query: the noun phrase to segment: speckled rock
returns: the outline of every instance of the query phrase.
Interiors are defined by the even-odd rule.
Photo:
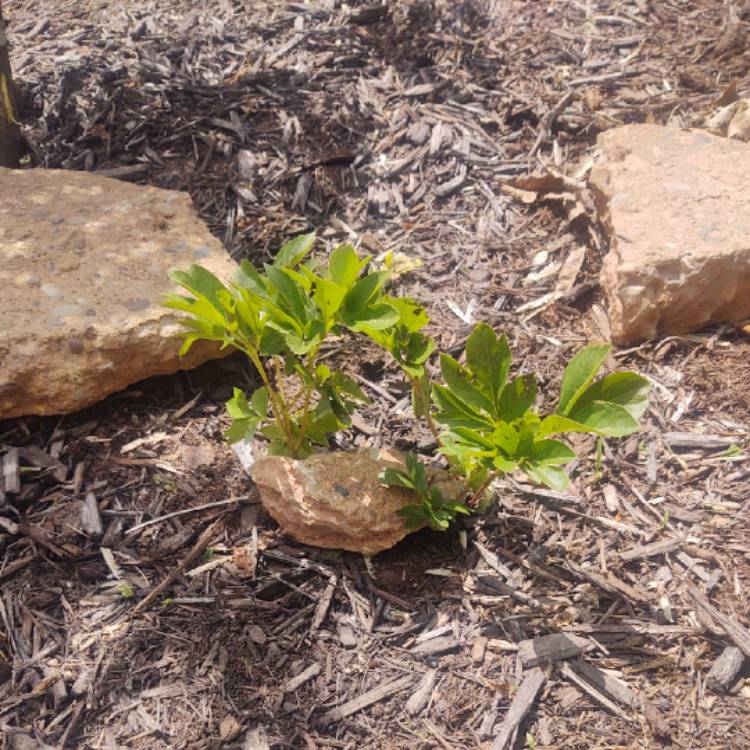
[[[187,194],[140,186],[79,172],[56,170],[0,170],[0,400],[0,419],[29,414],[47,415],[76,411],[144,378],[196,366],[213,356],[221,356],[215,345],[196,344],[185,359],[178,358],[177,314],[160,306],[162,295],[175,289],[166,274],[170,268],[184,268],[197,261],[227,280],[236,266],[197,216]]]
[[[285,531],[300,542],[318,547],[348,550],[365,554],[374,554],[392,547],[409,533],[397,511],[406,505],[415,502],[415,496],[405,489],[383,486],[378,477],[386,467],[403,468],[403,455],[394,450],[362,449],[348,452],[336,451],[320,453],[303,460],[274,456],[263,457],[250,467],[251,476],[259,490],[264,506]],[[432,476],[448,497],[459,498],[464,486],[454,481],[447,481],[442,474]]]
[[[750,315],[750,193],[747,188],[750,171],[750,145],[700,132],[642,124],[616,128],[600,134],[597,143],[598,157],[588,180],[608,232],[610,248],[603,265],[602,282],[607,296],[613,340],[622,344],[634,343],[660,335],[688,333],[715,322],[740,320]]]

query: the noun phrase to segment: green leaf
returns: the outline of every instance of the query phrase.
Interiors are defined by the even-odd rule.
[[[331,321],[341,306],[347,291],[345,287],[324,278],[316,277],[315,282],[315,290],[313,294],[313,298],[325,317],[326,321]]]
[[[331,381],[335,385],[336,389],[357,401],[365,404],[369,403],[369,399],[358,384],[348,376],[340,370],[335,370],[330,377]]]
[[[489,455],[495,452],[497,448],[496,444],[492,441],[491,436],[487,436],[475,430],[466,427],[458,426],[451,429],[450,434],[459,437],[463,443],[472,445],[477,449]]]
[[[412,334],[421,330],[430,321],[424,307],[409,297],[396,297],[383,295],[382,301],[388,304],[396,310],[399,314],[399,325]]]
[[[235,419],[230,426],[223,434],[228,443],[233,444],[245,440],[251,439],[256,432],[259,420],[253,417],[241,419]]]
[[[415,491],[418,495],[423,496],[427,494],[429,489],[429,485],[427,480],[425,466],[417,458],[413,452],[406,453],[405,461],[408,474],[413,482]]]
[[[482,410],[492,413],[494,409],[494,402],[491,401],[470,382],[468,372],[453,358],[445,354],[440,354],[441,371],[445,380],[453,395],[475,410]]]
[[[576,405],[575,409],[571,412],[570,418],[577,422],[586,426],[591,432],[610,437],[620,437],[632,434],[640,430],[640,424],[625,407],[618,404],[601,401],[593,401],[580,406]]]
[[[391,486],[401,487],[407,489],[414,490],[414,483],[407,474],[402,471],[391,468],[387,468],[378,476],[381,483]]]
[[[411,365],[420,365],[426,362],[435,349],[436,345],[433,339],[418,332],[412,332],[409,336],[407,345],[402,348],[401,354],[404,363]]]
[[[240,389],[235,387],[233,390],[233,397],[225,405],[229,416],[235,419],[240,419],[250,417],[254,415],[247,401],[245,393]]]
[[[619,404],[629,412],[635,419],[639,419],[646,412],[651,385],[647,379],[633,372],[617,372],[606,376],[589,386],[583,394],[579,397],[574,406],[568,413],[575,420],[574,412],[593,401],[601,401]]]
[[[409,530],[415,530],[423,527],[428,524],[428,519],[425,510],[421,504],[410,504],[398,510],[397,513],[405,519],[405,527]]]
[[[594,431],[590,428],[567,417],[556,415],[549,415],[542,420],[539,428],[536,434],[539,439],[550,435],[574,432],[590,433]]]
[[[243,259],[240,263],[239,269],[235,273],[232,279],[232,283],[237,287],[247,290],[262,297],[267,297],[267,281],[255,268],[249,261]]]
[[[389,305],[382,303],[363,308],[348,316],[346,322],[349,328],[354,332],[358,332],[364,329],[384,330],[389,328],[398,322],[399,317],[398,312]]]
[[[216,299],[216,295],[219,290],[226,290],[226,288],[218,278],[212,273],[200,265],[192,264],[187,272],[179,270],[173,270],[169,272],[169,278],[174,282],[191,292],[198,297],[204,297],[217,307],[221,308]]]
[[[518,461],[511,460],[502,456],[498,456],[493,459],[493,466],[506,474],[510,474],[518,468]]]
[[[309,318],[306,310],[304,289],[301,289],[289,274],[285,270],[267,266],[266,269],[269,279],[278,292],[285,305],[285,311],[293,317],[298,322],[302,324],[306,323]]]
[[[434,384],[432,389],[433,399],[438,409],[436,416],[437,421],[450,427],[463,426],[478,430],[493,429],[493,425],[487,418],[483,417],[464,402],[459,399],[447,388],[438,384]]]
[[[431,400],[431,382],[428,374],[423,371],[421,374],[413,375],[416,379],[413,384],[412,391],[412,406],[414,413],[417,418],[425,418],[429,412]]]
[[[357,320],[359,315],[364,311],[379,294],[388,277],[388,273],[384,271],[370,273],[356,282],[356,283],[347,294],[344,301],[342,318],[347,325],[349,320]]]
[[[518,424],[504,422],[500,422],[490,436],[492,443],[500,448],[509,456],[515,456],[518,452],[521,435],[521,430]]]
[[[334,412],[330,403],[326,400],[321,400],[315,411],[315,417],[305,431],[305,434],[311,441],[321,445],[328,445],[327,435],[336,432],[344,426]]]
[[[260,418],[265,418],[268,413],[269,398],[267,388],[264,386],[257,389],[253,394],[251,398],[251,407],[256,416]]]
[[[515,378],[503,388],[498,405],[498,414],[505,422],[510,422],[523,416],[534,404],[537,394],[536,378],[534,374],[526,374]]]
[[[271,356],[281,354],[286,347],[285,339],[283,334],[277,330],[267,326],[263,331],[258,349],[263,356]]]
[[[531,457],[534,462],[539,464],[554,465],[563,465],[575,459],[577,454],[567,445],[560,441],[552,439],[544,439],[535,442],[532,447],[531,452]]]
[[[336,247],[333,251],[330,258],[328,268],[328,276],[331,281],[337,285],[342,287],[346,290],[350,289],[358,277],[363,268],[369,261],[369,257],[360,260],[354,248],[349,244],[343,244]]]
[[[609,354],[611,347],[608,343],[601,345],[591,345],[586,347],[574,356],[565,368],[562,381],[560,400],[556,414],[567,415],[581,396],[591,383]]]
[[[283,246],[276,255],[273,265],[276,268],[295,268],[299,263],[310,251],[315,241],[315,232],[297,236]]]
[[[523,471],[530,477],[533,482],[547,486],[556,491],[564,491],[567,487],[569,483],[569,478],[566,472],[558,466],[528,462],[524,462],[522,466]]]
[[[483,323],[478,323],[468,338],[466,344],[466,352],[467,366],[474,377],[478,386],[492,404],[491,412],[496,416],[503,416],[499,409],[501,396],[506,382],[511,362],[511,354],[505,335],[499,338],[491,327]]]

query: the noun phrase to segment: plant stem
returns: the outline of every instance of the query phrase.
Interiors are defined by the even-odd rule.
[[[501,470],[496,470],[488,475],[484,482],[482,484],[472,495],[467,502],[468,507],[475,507],[482,495],[492,482],[503,473]]]
[[[424,393],[421,387],[419,378],[411,376],[407,376],[413,392],[415,401],[419,406],[419,411],[423,414],[430,431],[438,443],[441,443],[440,433],[434,421],[430,408],[429,397],[424,404]]]
[[[314,350],[309,353],[305,365],[307,370],[313,384],[309,384],[304,387],[304,399],[301,414],[300,430],[298,442],[294,447],[293,452],[296,454],[300,449],[304,441],[306,432],[310,424],[312,413],[310,410],[310,404],[315,387],[314,382],[314,377],[311,371],[318,352],[318,346]]]
[[[280,425],[290,445],[292,442],[293,436],[289,420],[289,416],[287,407],[280,390],[275,389],[271,383],[267,372],[265,369],[258,353],[252,346],[233,340],[232,345],[243,352],[251,361],[257,370],[260,376],[262,381],[268,392],[272,411],[276,420]]]

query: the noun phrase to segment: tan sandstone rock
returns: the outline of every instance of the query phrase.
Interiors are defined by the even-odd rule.
[[[177,290],[167,278],[169,268],[184,268],[196,261],[227,281],[236,266],[196,214],[187,194],[140,186],[79,172],[56,170],[0,170],[0,419],[29,414],[56,414],[75,411],[144,378],[197,366],[211,357],[220,356],[215,345],[200,343],[183,359],[178,359],[177,314],[160,306],[162,294]]]
[[[387,467],[403,467],[403,455],[393,450],[364,449],[350,452],[323,452],[302,460],[273,456],[264,457],[255,462],[250,469],[251,477],[259,489],[264,506],[285,531],[300,542],[318,547],[348,550],[365,554],[374,554],[392,547],[409,533],[397,511],[404,506],[415,502],[415,496],[405,489],[383,486],[378,476]],[[438,484],[450,497],[459,497],[462,488],[460,483],[444,481]]]
[[[607,296],[613,339],[620,344],[635,343],[658,335],[686,333],[715,322],[739,320],[750,315],[750,145],[699,131],[685,131],[653,125],[629,125],[603,132],[597,140],[598,154],[589,182],[609,235],[610,249],[603,266],[602,281]]]

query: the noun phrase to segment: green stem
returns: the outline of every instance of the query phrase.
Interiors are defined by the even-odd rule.
[[[304,398],[301,413],[302,414],[298,441],[294,446],[293,453],[296,454],[301,448],[304,441],[306,432],[311,422],[312,414],[310,408],[310,404],[315,387],[314,380],[314,375],[311,371],[318,353],[319,347],[317,347],[308,354],[305,366],[311,379],[312,383],[304,386]]]
[[[262,381],[268,392],[272,411],[276,420],[280,425],[290,445],[293,439],[293,435],[289,421],[288,409],[280,390],[275,389],[271,382],[258,353],[253,347],[234,341],[233,346],[243,352],[251,361],[259,373]]]
[[[490,473],[482,484],[472,495],[467,502],[468,507],[475,507],[482,495],[492,482],[503,473],[500,469]]]
[[[440,446],[441,442],[440,433],[432,415],[428,397],[427,404],[423,400],[425,395],[422,390],[419,378],[411,376],[407,376],[417,403],[419,404],[420,410],[424,416],[428,427],[430,431]]]

